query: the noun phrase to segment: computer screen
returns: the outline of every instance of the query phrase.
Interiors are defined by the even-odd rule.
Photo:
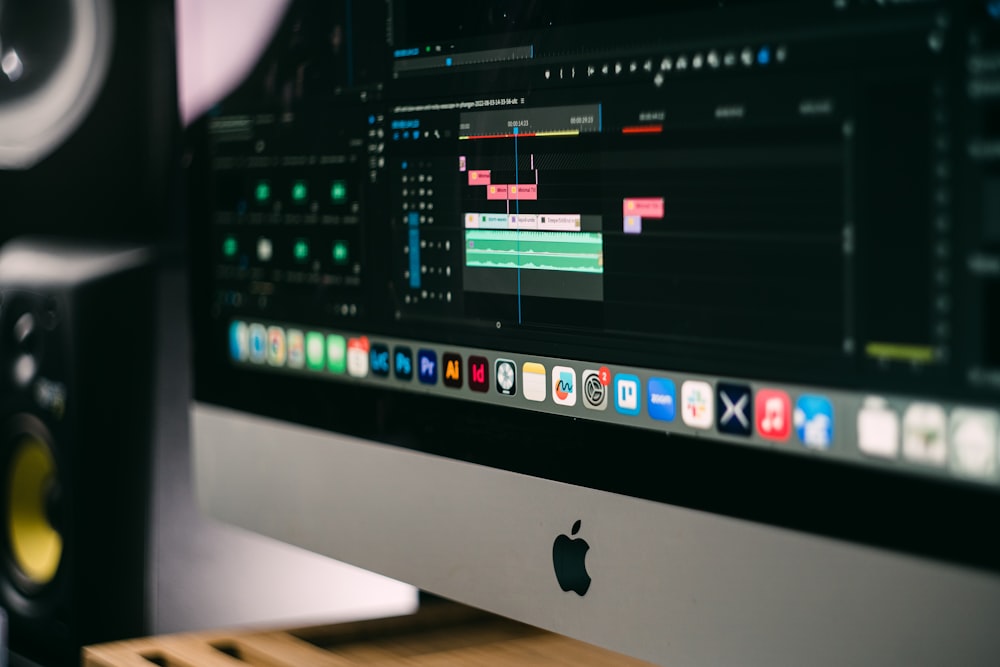
[[[582,3],[529,1],[443,2],[291,2],[246,78],[189,130],[189,201],[195,394],[192,410],[196,481],[202,505],[212,515],[487,609],[645,658],[671,664],[926,661],[996,662],[1000,647],[991,622],[1000,610],[1000,551],[989,527],[1000,506],[1000,122],[1000,3],[755,0]]]

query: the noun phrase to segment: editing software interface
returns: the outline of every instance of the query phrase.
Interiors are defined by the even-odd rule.
[[[622,442],[641,431],[670,447],[677,436],[1000,492],[1000,7],[997,3],[836,1],[618,2],[597,13],[572,2],[393,2],[294,3],[248,80],[206,118],[205,214],[194,235],[199,369],[200,395],[223,402],[241,390],[258,409],[313,400],[336,412],[337,396],[366,394],[418,400],[458,415],[473,409],[510,423],[544,414],[557,438],[561,423],[601,425]]]

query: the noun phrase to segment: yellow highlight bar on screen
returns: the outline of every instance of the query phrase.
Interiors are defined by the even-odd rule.
[[[528,132],[520,133],[520,137],[542,137],[565,136],[579,136],[580,130],[572,130],[549,131],[535,132]],[[513,138],[517,135],[510,133],[507,134],[471,135],[461,135],[457,138],[460,140],[481,139],[494,138]]]
[[[935,352],[934,347],[926,346],[877,342],[873,342],[866,345],[865,352],[867,356],[876,358],[903,361],[926,364],[934,362]]]
[[[580,134],[580,130],[565,130],[563,131],[555,131],[537,132],[533,135],[537,137],[556,136],[575,136]]]

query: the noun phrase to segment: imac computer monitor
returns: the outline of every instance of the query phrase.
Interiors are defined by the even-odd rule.
[[[188,136],[191,297],[194,346],[193,448],[197,496],[209,515],[493,612],[662,664],[1000,664],[1000,456],[1000,7],[999,3],[753,0],[646,2],[290,1],[242,81],[191,126]]]

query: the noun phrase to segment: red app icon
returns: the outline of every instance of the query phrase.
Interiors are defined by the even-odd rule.
[[[488,391],[489,385],[488,361],[485,357],[477,356],[470,356],[468,360],[469,370],[469,387],[474,391],[484,392]]]
[[[756,393],[754,410],[757,432],[764,439],[783,441],[788,439],[791,429],[791,403],[789,395],[783,391],[771,389],[761,389]]]

